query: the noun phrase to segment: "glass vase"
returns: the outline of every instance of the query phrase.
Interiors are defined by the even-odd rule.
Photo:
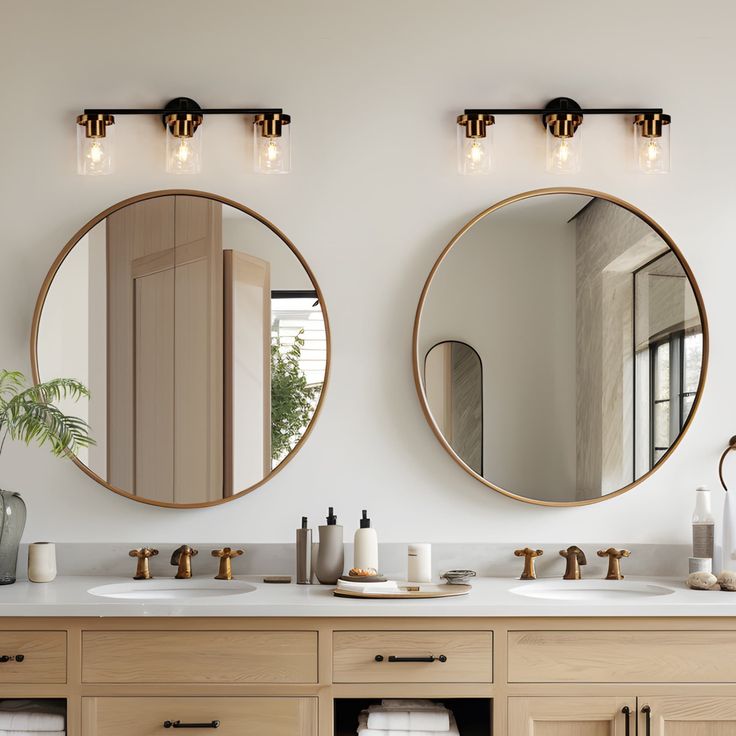
[[[24,530],[26,518],[26,505],[19,494],[0,489],[0,585],[13,584],[16,580],[17,559],[20,541]]]

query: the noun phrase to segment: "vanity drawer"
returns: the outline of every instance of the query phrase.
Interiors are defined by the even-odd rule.
[[[66,658],[67,638],[66,631],[4,631],[0,633],[0,658],[9,657],[8,661],[0,661],[0,685],[42,683],[65,683],[67,678],[66,673]]]
[[[643,683],[736,682],[736,631],[651,631],[641,630],[623,631],[578,631],[509,631],[508,636],[508,681],[514,683],[560,683],[564,682],[597,683],[619,683],[632,682]]]
[[[333,681],[339,683],[379,683],[402,682],[430,683],[471,682],[493,682],[493,633],[488,631],[343,631],[333,633]],[[410,661],[415,658],[423,658],[429,661]]]
[[[201,728],[207,732],[214,726],[205,726],[219,720],[216,733],[223,736],[317,736],[317,699],[309,697],[87,697],[82,699],[84,736],[171,736],[174,731],[163,723],[202,724]]]
[[[90,683],[317,683],[318,632],[300,631],[254,631],[222,630],[218,631],[84,631],[82,642],[82,682]]]

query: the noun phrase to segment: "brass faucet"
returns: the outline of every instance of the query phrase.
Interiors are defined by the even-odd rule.
[[[145,548],[130,550],[128,556],[137,558],[137,563],[136,570],[133,580],[145,580],[152,579],[149,566],[149,558],[158,555],[159,551],[155,549],[144,547]]]
[[[192,577],[191,562],[191,558],[197,555],[199,551],[187,545],[182,545],[173,552],[170,564],[174,566],[178,565],[178,569],[175,578],[178,579],[188,579]]]
[[[632,553],[626,549],[618,550],[612,547],[605,550],[598,550],[597,555],[600,557],[608,557],[608,571],[605,579],[610,580],[619,580],[624,579],[624,575],[621,573],[620,566],[620,559],[623,557],[629,557]]]
[[[559,554],[566,559],[566,570],[563,579],[568,580],[581,580],[581,576],[580,565],[587,565],[587,560],[583,551],[578,546],[574,545],[565,550],[560,550]]]
[[[232,580],[233,577],[232,572],[231,559],[244,554],[242,549],[233,550],[229,547],[210,551],[212,556],[219,558],[219,570],[215,578],[221,580]]]
[[[543,550],[540,549],[536,550],[527,547],[523,549],[518,549],[514,551],[514,555],[518,557],[524,557],[525,559],[523,572],[519,579],[523,580],[529,580],[536,579],[536,574],[534,562],[535,558],[543,555]]]

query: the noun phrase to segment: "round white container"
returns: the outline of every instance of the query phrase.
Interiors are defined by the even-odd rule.
[[[431,544],[408,544],[407,582],[424,583],[431,582],[432,578],[431,559]]]
[[[28,554],[28,577],[31,582],[40,583],[47,583],[53,581],[56,577],[57,573],[55,544],[47,542],[37,542],[29,545]]]

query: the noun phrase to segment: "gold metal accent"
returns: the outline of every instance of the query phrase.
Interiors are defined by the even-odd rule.
[[[629,557],[632,553],[627,549],[618,550],[612,547],[605,550],[598,550],[596,554],[600,557],[608,557],[608,571],[605,579],[610,580],[620,580],[624,579],[624,575],[621,573],[620,566],[620,559],[623,557]]]
[[[583,551],[578,546],[574,545],[565,550],[560,550],[559,555],[566,559],[566,569],[562,579],[569,580],[578,580],[582,579],[580,565],[587,565],[587,559]]]
[[[544,116],[544,120],[546,125],[550,130],[553,136],[557,138],[572,138],[578,127],[583,123],[583,118],[582,114],[574,113],[551,113]]]
[[[181,138],[191,138],[203,121],[203,115],[196,113],[187,113],[178,112],[165,115],[165,122],[168,128],[174,137]]]
[[[495,119],[493,115],[480,113],[474,113],[470,114],[462,114],[457,117],[457,124],[465,128],[465,138],[485,138],[487,134],[487,126],[495,124]]]
[[[255,116],[255,123],[260,127],[262,136],[271,138],[276,137],[281,137],[282,133],[282,127],[291,123],[291,116],[283,113],[263,113]]]
[[[544,553],[542,549],[534,550],[528,547],[521,549],[514,550],[514,555],[518,557],[524,556],[525,560],[524,565],[524,569],[519,579],[526,580],[537,579],[534,562],[535,558],[543,555]]]
[[[233,580],[231,563],[231,559],[242,555],[244,551],[241,549],[233,550],[229,547],[224,548],[211,551],[211,556],[219,558],[219,569],[215,579],[226,580]]]
[[[678,247],[666,231],[654,220],[640,209],[620,198],[593,189],[568,187],[555,187],[534,190],[518,194],[498,202],[472,218],[456,233],[442,251],[433,266],[424,285],[415,314],[412,342],[412,359],[415,386],[424,415],[438,441],[454,461],[466,472],[492,490],[519,501],[535,505],[558,507],[584,506],[601,502],[627,492],[646,480],[663,466],[664,462],[670,458],[690,428],[701,402],[708,370],[710,338],[707,316],[701,291],[689,265]],[[703,354],[700,378],[692,408],[679,435],[656,465],[633,482],[613,492],[594,498],[575,501],[548,501],[526,497],[495,484],[470,468],[455,451],[440,430],[432,414],[424,391],[422,370],[423,358],[420,354],[419,336],[423,311],[432,284],[442,264],[466,232],[488,215],[517,202],[551,194],[575,194],[598,198],[625,208],[652,228],[673,252],[686,274],[695,296],[703,332]],[[34,380],[39,380],[34,372]]]
[[[634,116],[634,125],[640,126],[642,136],[646,138],[657,138],[662,136],[662,127],[671,123],[671,116],[663,113],[641,113]]]
[[[144,547],[145,548],[130,550],[128,556],[137,558],[137,566],[133,580],[147,580],[152,578],[149,567],[149,558],[158,555],[159,551],[155,549]]]
[[[85,136],[88,138],[101,138],[106,136],[106,130],[107,126],[114,124],[115,120],[113,115],[100,114],[94,115],[81,114],[76,119],[77,124],[85,127]]]
[[[324,399],[328,389],[331,369],[331,349],[332,339],[328,313],[323,292],[313,272],[304,257],[288,237],[270,221],[255,211],[233,200],[207,192],[182,189],[171,189],[146,193],[126,199],[108,208],[93,218],[75,233],[62,249],[52,264],[43,282],[35,305],[31,328],[30,347],[31,372],[34,383],[40,383],[38,348],[41,315],[54,278],[68,255],[81,239],[110,215],[128,206],[139,202],[166,196],[190,196],[213,200],[232,207],[252,217],[266,227],[288,247],[304,269],[316,292],[323,316],[326,342],[326,362],[323,382],[318,401],[311,419],[303,434],[287,456],[264,478],[239,492],[227,497],[199,503],[178,503],[159,501],[138,496],[111,484],[82,462],[78,457],[71,455],[71,459],[80,470],[103,487],[119,495],[148,505],[172,508],[201,508],[214,506],[231,501],[257,489],[283,470],[303,446],[311,433],[324,405]]]
[[[187,545],[182,545],[173,552],[171,559],[170,564],[179,567],[175,576],[176,579],[188,579],[192,577],[191,558],[197,555],[199,551]]]

